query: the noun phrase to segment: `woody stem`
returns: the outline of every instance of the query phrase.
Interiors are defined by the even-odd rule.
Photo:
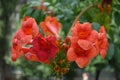
[[[98,5],[94,3],[94,4],[91,5],[82,10],[76,17],[73,23],[72,24],[72,25],[68,33],[69,36],[71,29],[75,24],[82,15],[91,8],[95,6],[96,6]]]

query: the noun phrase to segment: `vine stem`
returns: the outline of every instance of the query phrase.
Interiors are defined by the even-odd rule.
[[[94,3],[94,4],[91,5],[82,10],[76,17],[69,31],[67,35],[69,35],[72,27],[73,27],[78,20],[79,18],[80,17],[87,11],[91,8],[95,6],[96,6],[98,5]]]

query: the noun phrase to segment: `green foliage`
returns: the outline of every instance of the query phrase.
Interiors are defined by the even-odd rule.
[[[19,59],[15,62],[12,62],[10,56],[6,56],[5,59],[7,62],[7,64],[11,64],[15,69],[16,70],[20,70],[24,73],[21,73],[25,76],[34,76],[38,77],[42,79],[44,79],[50,76],[51,74],[49,66],[41,63],[28,61],[25,59],[23,58],[25,57],[23,57]]]
[[[119,48],[120,44],[120,40],[119,42],[120,38],[120,22],[119,24],[120,20],[119,18],[120,16],[120,10],[119,9],[120,5],[120,1],[118,0],[114,0],[112,5],[113,7],[112,6],[113,10],[111,17],[112,17],[111,23],[111,27],[110,25],[111,29],[109,32],[109,36],[111,37],[110,41],[113,45],[113,49],[111,45],[111,48],[113,50],[108,51],[108,55],[109,57],[109,52],[110,52],[112,57],[110,57],[111,61],[110,59],[110,65],[114,67],[116,71],[117,70],[120,70],[120,58],[119,60],[120,52],[120,46]],[[111,52],[115,51],[114,52],[114,53]]]
[[[21,10],[20,15],[20,19],[21,19],[25,16],[30,16],[34,18],[35,18],[36,22],[39,24],[40,21],[44,20],[45,16],[43,12],[39,10],[34,10],[34,8],[32,7],[27,6],[29,5],[24,5],[22,9]]]
[[[118,0],[114,0],[112,4],[113,12],[110,13],[112,14],[105,13],[101,13],[98,9],[97,7],[93,8],[92,8],[89,10],[79,18],[80,22],[87,22],[87,21],[92,23],[92,28],[98,31],[99,31],[100,26],[104,25],[106,29],[108,34],[107,35],[109,39],[110,45],[109,43],[109,48],[108,50],[106,59],[103,60],[100,55],[91,61],[91,64],[88,65],[84,70],[91,71],[95,72],[96,69],[101,69],[108,65],[108,61],[112,60],[114,57],[115,59],[116,64],[120,63],[120,58],[119,60],[120,52],[120,47],[117,46],[120,45],[120,13],[119,6],[120,8],[120,3]],[[43,10],[38,9],[36,10],[35,11],[34,6],[39,6],[41,5],[40,1],[42,0],[29,0],[28,3],[23,6],[20,12],[20,19],[24,17],[25,16],[29,16],[34,17],[38,24],[38,26],[40,22],[43,21],[46,16],[50,14],[47,12],[50,11],[53,11],[53,16],[56,16],[61,23],[62,25],[62,30],[60,33],[60,35],[64,38],[67,34],[75,18],[80,12],[81,11],[89,5],[93,4],[94,3],[101,3],[102,0],[66,0],[44,0],[47,1],[43,4],[48,8],[48,11],[41,11]],[[11,60],[8,58],[6,58],[6,62],[7,60],[9,65],[10,64],[11,64],[16,67],[22,69],[25,75],[30,76],[38,76],[42,78],[45,78],[49,76],[50,74],[50,73],[49,69],[47,65],[44,65],[40,63],[38,63],[26,61],[23,59],[18,60],[17,62],[13,64],[14,63],[9,62]],[[60,52],[64,55],[65,52]],[[64,65],[66,66],[65,63]],[[1,32],[0,34],[1,36]],[[34,72],[33,70],[34,68]],[[58,55],[59,57],[59,54]]]
[[[114,48],[115,50],[114,45],[113,43],[109,43],[109,49],[108,47],[107,57],[105,57],[109,60],[111,60],[114,54],[114,50],[115,52]]]
[[[93,18],[94,23],[95,22],[97,22],[101,25],[106,27],[105,28],[107,29],[108,32],[110,28],[110,18],[108,14],[106,13],[98,13],[94,15],[96,16]]]
[[[85,1],[81,0],[82,1],[78,0],[74,0],[76,1],[70,0],[66,1],[62,0],[46,0],[46,2],[44,3],[47,8],[48,6],[48,10],[52,10],[53,11],[53,15],[57,17],[62,24],[63,28],[62,26],[62,30],[63,30],[65,35],[67,35],[68,31],[72,24],[72,23],[74,20],[77,14],[78,16],[79,12],[87,6],[91,4],[97,2],[101,2],[97,0],[92,1],[92,2],[88,0],[83,0]],[[23,7],[21,11],[21,16],[20,16],[21,18],[26,15],[29,16],[34,17],[37,21],[38,22],[43,21],[45,17],[47,14],[46,15],[43,11],[39,10],[35,11],[33,7],[36,6],[40,6],[41,4],[40,5],[40,0],[31,0],[28,4]],[[90,11],[86,14],[85,14],[83,18],[82,17],[80,21],[82,22],[86,21],[90,21],[91,22],[90,20],[95,16],[91,14],[93,14],[97,11],[98,13],[98,11],[99,10],[95,9]],[[90,17],[89,18],[89,19],[86,18]]]
[[[116,25],[120,25],[120,13],[119,12],[115,12],[114,14],[115,18],[115,21]]]
[[[2,20],[0,20],[0,27],[1,25],[0,30],[0,37],[3,37],[2,28],[4,25]]]
[[[94,22],[93,21],[92,26],[93,29],[98,31],[99,33],[100,25],[101,24]]]
[[[120,64],[120,47],[116,47],[115,52],[115,61],[118,61],[116,63]]]

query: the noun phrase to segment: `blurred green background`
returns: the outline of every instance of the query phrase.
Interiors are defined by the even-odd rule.
[[[61,36],[64,38],[67,34],[75,18],[79,13],[81,11],[88,6],[94,3],[96,3],[101,4],[102,0],[45,0],[44,5],[48,8],[48,12],[43,11],[39,9],[35,10],[34,7],[36,6],[40,6],[40,4],[41,0],[0,0],[0,80],[54,80],[54,75],[51,75],[51,74],[49,66],[41,63],[27,61],[23,58],[21,58],[15,62],[11,62],[11,41],[15,32],[20,28],[21,22],[21,18],[22,18],[27,15],[35,18],[38,24],[39,24],[39,22],[44,20],[45,16],[49,15],[49,11],[52,11],[52,14],[58,18],[58,20],[62,23],[62,27]],[[85,68],[83,69],[79,69],[73,62],[71,65],[70,71],[65,75],[64,76],[65,80],[82,80],[82,74],[85,73],[87,74],[89,78],[88,80],[120,80],[120,0],[112,0],[111,6],[112,8],[112,12],[108,13],[107,12],[101,13],[97,7],[92,8],[80,17],[80,22],[88,22],[92,23],[93,28],[97,30],[98,28],[99,30],[100,25],[104,25],[107,31],[107,36],[109,40],[109,48],[107,52],[107,58],[103,59],[99,56],[92,60],[90,64]]]

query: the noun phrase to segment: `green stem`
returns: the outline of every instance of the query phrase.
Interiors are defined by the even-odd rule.
[[[82,10],[76,17],[68,33],[69,36],[71,29],[75,24],[77,22],[79,18],[80,17],[87,11],[91,8],[95,6],[97,6],[97,4],[93,4],[89,6]]]
[[[56,79],[54,80],[63,80],[63,74],[59,73],[56,75]]]
[[[56,80],[63,80],[63,75],[62,75],[59,77],[56,76]]]

